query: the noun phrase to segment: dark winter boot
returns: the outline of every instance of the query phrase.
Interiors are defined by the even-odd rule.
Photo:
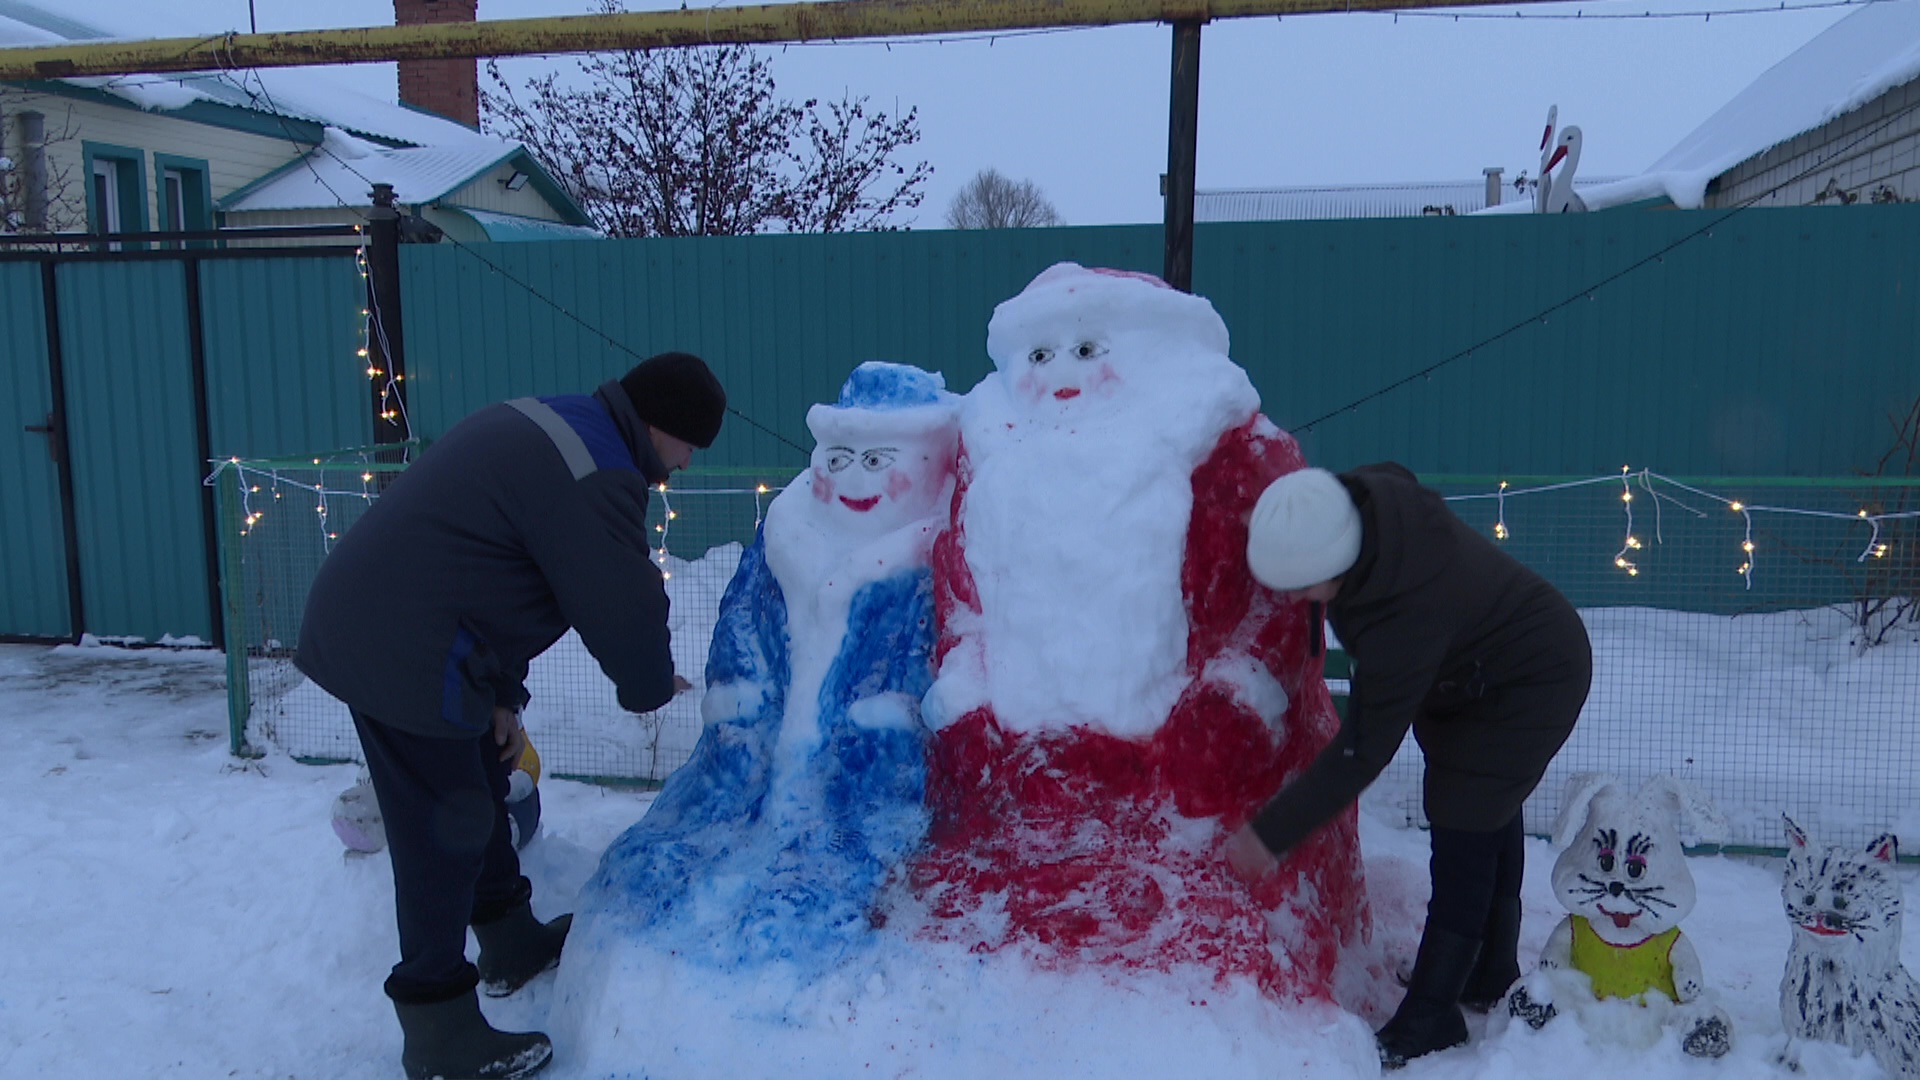
[[[532,1077],[547,1065],[553,1055],[550,1040],[544,1033],[504,1033],[492,1028],[480,1011],[476,995],[471,988],[454,999],[428,1004],[393,1003],[404,1034],[402,1065],[409,1080],[515,1078]]]
[[[1517,954],[1521,920],[1521,901],[1516,897],[1495,899],[1486,923],[1481,953],[1460,1000],[1464,1007],[1484,1014],[1502,1000],[1520,976]]]
[[[1403,1067],[1409,1059],[1465,1043],[1469,1034],[1458,1002],[1477,959],[1481,942],[1429,925],[1423,936],[1408,987],[1407,995],[1397,1012],[1375,1036],[1384,1070]]]
[[[515,992],[535,977],[557,965],[570,929],[572,915],[567,914],[543,925],[536,919],[529,906],[524,904],[501,917],[472,927],[481,947],[477,964],[482,990],[490,997],[505,997]]]

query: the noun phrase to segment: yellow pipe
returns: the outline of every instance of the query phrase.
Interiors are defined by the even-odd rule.
[[[0,49],[0,81],[467,57],[573,53],[731,43],[758,44],[883,38],[1063,27],[1084,27],[1341,12],[1548,2],[1542,0],[1305,0],[828,0],[743,6],[399,26],[91,43]]]

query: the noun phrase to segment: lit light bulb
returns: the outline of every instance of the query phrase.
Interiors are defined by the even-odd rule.
[[[1508,538],[1509,533],[1507,528],[1504,523],[1496,523],[1494,530],[1494,534],[1497,539],[1503,540]]]
[[[1735,501],[1730,504],[1730,510],[1734,512],[1739,512],[1745,509],[1744,505],[1740,501]]]

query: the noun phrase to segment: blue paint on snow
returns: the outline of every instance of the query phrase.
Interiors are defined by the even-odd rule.
[[[766,563],[764,534],[748,548],[723,598],[706,671],[709,694],[748,703],[747,715],[711,718],[687,763],[673,774],[645,816],[609,847],[581,902],[647,943],[726,969],[778,960],[824,969],[869,938],[870,914],[894,868],[925,834],[926,733],[918,720],[918,703],[932,682],[934,635],[931,571],[921,566],[861,586],[850,603],[847,629],[819,691],[819,744],[784,777],[776,754],[791,684],[786,598]]]
[[[870,360],[855,368],[843,385],[837,407],[852,409],[884,409],[934,405],[943,402],[944,377],[912,366]]]

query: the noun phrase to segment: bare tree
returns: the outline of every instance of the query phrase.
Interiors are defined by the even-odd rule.
[[[56,119],[29,107],[24,93],[0,86],[0,235],[78,231],[86,225],[83,191],[68,158],[56,149],[77,139],[77,129],[70,110]]]
[[[488,129],[525,144],[604,231],[615,236],[735,235],[766,231],[847,231],[895,228],[894,215],[919,206],[929,163],[902,164],[896,157],[919,140],[917,109],[898,117],[873,109],[865,98],[796,102],[778,97],[768,60],[746,46],[597,53],[577,62],[578,77],[563,82],[554,72],[528,81],[519,96],[490,62],[487,70],[494,89],[481,95]],[[621,11],[621,0],[597,0],[602,12]]]
[[[989,167],[976,174],[955,196],[947,211],[946,222],[951,229],[990,229],[1057,226],[1064,223],[1056,209],[1039,188],[1031,180],[1013,181]]]

